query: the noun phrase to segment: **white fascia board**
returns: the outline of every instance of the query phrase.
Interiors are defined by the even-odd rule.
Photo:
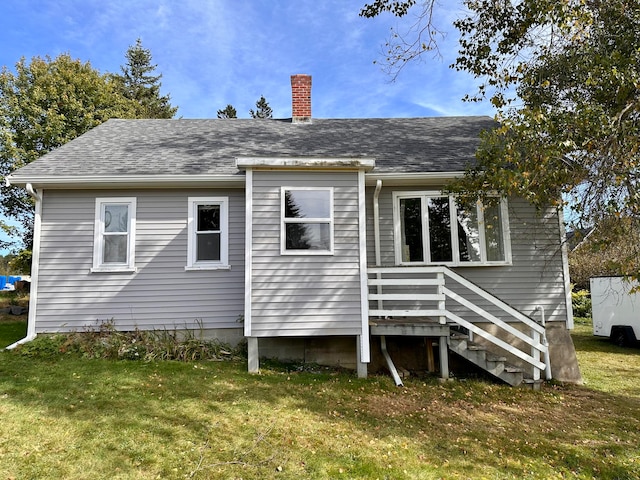
[[[408,173],[404,172],[392,173],[366,173],[365,182],[367,186],[375,186],[378,180],[381,180],[384,186],[426,185],[441,185],[465,174],[461,171],[453,171],[449,172],[424,172]]]
[[[158,187],[167,188],[196,187],[216,185],[234,187],[243,187],[245,183],[245,176],[240,174],[232,175],[107,175],[85,176],[55,176],[51,175],[33,176],[16,176],[10,175],[5,179],[8,185],[24,186],[30,183],[36,188],[60,189],[103,188],[133,187],[138,188],[154,188]]]
[[[279,157],[236,157],[236,167],[241,170],[248,168],[285,169],[304,169],[337,170],[356,170],[371,171],[375,166],[375,160],[371,158],[337,158]]]

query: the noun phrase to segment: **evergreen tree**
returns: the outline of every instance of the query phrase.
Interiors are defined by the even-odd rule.
[[[263,95],[259,99],[256,103],[256,112],[252,109],[250,110],[250,114],[252,118],[257,119],[273,119],[273,113],[271,108]]]
[[[230,104],[228,104],[225,109],[221,109],[217,111],[217,118],[222,119],[233,119],[237,118],[237,112],[235,108]]]
[[[125,55],[127,61],[126,65],[121,66],[122,75],[113,75],[121,87],[124,97],[134,101],[138,104],[136,111],[137,118],[173,118],[179,107],[173,107],[170,103],[170,95],[161,96],[160,91],[162,74],[153,75],[158,65],[151,64],[152,56],[150,50],[143,47],[140,39],[138,38],[135,45],[129,47]]]

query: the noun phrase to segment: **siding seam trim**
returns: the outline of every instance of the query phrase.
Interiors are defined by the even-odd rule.
[[[244,326],[244,333],[245,337],[251,337],[251,331],[252,283],[252,248],[253,244],[252,237],[253,205],[252,201],[253,189],[253,173],[251,168],[247,168],[245,180],[245,303]]]

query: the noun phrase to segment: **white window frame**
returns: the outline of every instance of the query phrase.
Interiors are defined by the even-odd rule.
[[[334,255],[334,191],[333,187],[315,187],[281,186],[281,211],[280,216],[281,220],[280,245],[281,255]],[[307,218],[285,218],[285,191],[329,191],[329,217]],[[304,249],[290,250],[286,248],[286,224],[299,223],[328,224],[330,232],[330,246],[329,250],[318,250]]]
[[[135,264],[135,248],[136,218],[136,197],[102,197],[95,200],[94,248],[93,257],[93,266],[90,272],[97,272],[132,273],[136,271]],[[103,258],[104,252],[104,239],[105,235],[109,235],[105,230],[105,207],[108,205],[124,205],[128,208],[127,255],[127,261],[122,263],[105,263]]]
[[[231,268],[229,264],[229,220],[228,222],[229,201],[228,197],[188,197],[188,215],[187,226],[188,234],[187,263],[185,270],[189,271],[206,270],[228,270]],[[197,207],[201,205],[218,205],[220,208],[220,261],[198,261],[196,257],[197,249]]]
[[[500,198],[499,202],[502,222],[502,237],[504,249],[504,260],[496,261],[488,261],[486,257],[486,246],[484,214],[484,208],[480,201],[476,202],[477,216],[480,245],[480,261],[460,261],[460,255],[458,241],[458,232],[457,209],[454,195],[448,195],[438,191],[400,191],[392,193],[393,205],[394,233],[394,249],[396,265],[410,266],[423,265],[439,265],[471,267],[475,266],[512,265],[512,259],[507,198]],[[449,205],[451,232],[452,262],[430,262],[431,255],[427,221],[425,221],[427,213],[427,199],[435,197],[449,197]],[[400,200],[408,198],[421,198],[423,254],[424,262],[407,262],[402,260],[402,237],[400,211]]]

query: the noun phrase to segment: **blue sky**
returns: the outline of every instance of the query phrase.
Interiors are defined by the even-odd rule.
[[[367,20],[358,16],[364,0],[2,0],[0,20],[0,65],[12,70],[20,57],[49,56],[53,58],[64,52],[91,64],[101,72],[119,72],[127,49],[139,38],[152,54],[158,73],[162,74],[162,94],[170,94],[172,104],[179,107],[178,116],[185,118],[214,118],[218,110],[232,103],[241,118],[247,117],[260,96],[264,95],[277,118],[291,117],[290,75],[301,73],[313,75],[312,116],[319,118],[415,117],[465,115],[494,115],[493,109],[489,103],[469,104],[460,100],[465,94],[476,92],[472,77],[447,67],[456,59],[457,36],[450,23],[460,12],[460,6],[439,7],[436,25],[449,34],[439,42],[442,58],[425,57],[425,61],[407,65],[394,83],[375,63],[392,27],[408,27],[415,19],[410,17],[401,22],[390,14]]]
[[[179,106],[178,115],[185,118],[210,118],[229,103],[236,108],[240,117],[246,117],[260,95],[264,95],[278,118],[291,116],[290,74],[305,73],[313,76],[312,116],[323,118],[402,117],[453,115],[494,115],[490,104],[465,104],[460,98],[474,90],[473,78],[447,68],[455,58],[457,36],[450,26],[460,7],[440,7],[438,25],[451,33],[441,43],[443,58],[407,66],[394,83],[374,63],[392,26],[398,21],[388,14],[373,20],[357,16],[365,0],[185,0],[52,0],[48,1],[3,0],[0,21],[0,64],[12,68],[21,57],[67,54],[88,62],[102,72],[118,72],[127,48],[139,38],[150,51],[162,77],[162,93],[170,93],[173,105]]]

